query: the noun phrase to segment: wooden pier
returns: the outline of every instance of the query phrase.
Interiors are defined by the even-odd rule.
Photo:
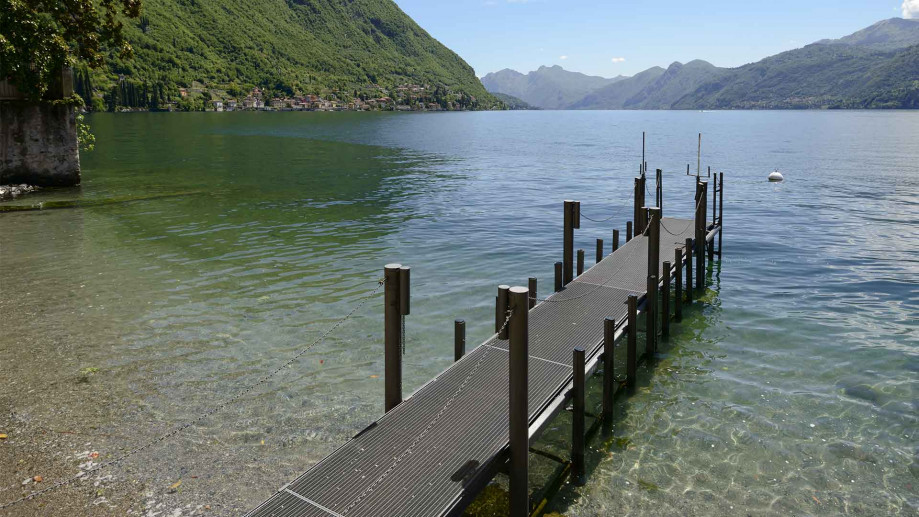
[[[597,421],[608,431],[613,421],[613,398],[619,390],[635,385],[637,364],[655,354],[661,337],[669,334],[671,320],[680,321],[683,303],[692,302],[694,268],[696,289],[704,288],[705,264],[720,252],[723,174],[714,176],[711,220],[707,220],[709,184],[696,177],[695,211],[687,219],[662,217],[661,171],[657,170],[655,207],[645,205],[647,166],[643,163],[635,180],[633,221],[627,223],[626,242],[620,247],[618,230],[614,230],[610,255],[598,239],[596,264],[584,271],[584,250],[573,250],[574,232],[580,225],[580,203],[567,200],[563,206],[563,260],[556,264],[555,292],[543,300],[537,297],[535,278],[525,287],[500,286],[496,299],[495,335],[470,352],[465,354],[465,323],[456,320],[455,363],[405,399],[401,389],[402,320],[409,312],[409,269],[394,263],[385,267],[386,372],[385,415],[249,513],[251,517],[421,517],[459,516],[499,471],[509,474],[511,517],[538,515],[544,505],[531,501],[527,484],[529,447],[559,413],[573,404],[572,451],[562,471],[576,483],[585,481],[584,454],[586,440],[585,379],[602,371],[603,392],[602,413]],[[645,333],[645,350],[637,350],[639,331]],[[644,314],[644,329],[638,329],[638,314]]]

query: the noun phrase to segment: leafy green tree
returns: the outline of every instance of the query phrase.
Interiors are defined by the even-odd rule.
[[[0,6],[0,77],[9,77],[19,90],[31,100],[41,100],[58,82],[62,67],[75,65],[79,60],[94,68],[101,66],[104,61],[104,45],[115,49],[121,58],[130,58],[134,51],[124,37],[122,18],[138,18],[141,10],[141,0],[3,0]]]

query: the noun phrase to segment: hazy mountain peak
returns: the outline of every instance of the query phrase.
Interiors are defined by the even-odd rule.
[[[843,45],[865,47],[883,50],[892,50],[904,48],[914,45],[919,44],[919,19],[890,18],[876,23],[866,28],[844,37],[837,39],[827,39],[821,40],[815,43],[826,45]]]

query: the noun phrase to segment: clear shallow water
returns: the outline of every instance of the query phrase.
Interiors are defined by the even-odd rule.
[[[638,393],[619,405],[615,443],[595,443],[588,486],[566,489],[550,506],[566,515],[879,514],[915,515],[919,506],[919,347],[919,146],[919,112],[514,112],[427,114],[280,113],[96,115],[90,118],[99,146],[85,156],[82,190],[48,192],[22,201],[198,192],[194,194],[82,209],[10,214],[0,216],[0,384],[11,418],[44,427],[91,430],[100,452],[135,445],[197,415],[255,380],[318,336],[369,292],[389,261],[413,266],[413,313],[407,320],[406,393],[448,366],[452,358],[452,319],[466,318],[470,346],[489,336],[495,286],[539,277],[543,292],[551,286],[552,264],[561,254],[561,200],[581,199],[583,214],[595,219],[617,215],[609,224],[584,220],[575,241],[591,258],[595,237],[606,239],[631,216],[631,181],[640,160],[641,130],[649,132],[648,167],[665,169],[664,215],[689,216],[693,182],[683,174],[695,157],[696,132],[704,132],[703,164],[725,171],[725,257],[714,265],[705,303],[689,308]],[[256,504],[382,413],[382,303],[378,298],[296,364],[230,408],[168,444],[143,453],[115,474],[157,493],[182,477],[182,492],[163,497],[172,505],[221,503],[225,514]],[[775,167],[787,175],[781,186],[764,181]],[[545,447],[566,445],[549,433]]]

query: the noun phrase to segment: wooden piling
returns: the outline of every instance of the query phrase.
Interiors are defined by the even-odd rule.
[[[608,317],[604,319],[604,340],[603,363],[603,389],[602,412],[602,422],[604,434],[609,435],[612,430],[615,383],[614,358],[615,352],[615,337],[616,323],[615,319]]]
[[[604,255],[604,243],[603,239],[596,239],[596,263],[602,262]]]
[[[637,295],[628,295],[627,304],[627,384],[630,388],[634,388],[636,383],[637,367]]]
[[[563,288],[563,262],[555,262],[554,292],[560,292]]]
[[[686,304],[692,303],[693,295],[693,283],[692,279],[693,275],[693,248],[694,244],[692,238],[686,238],[685,244],[686,254]]]
[[[528,388],[528,290],[523,287],[515,287],[509,290],[509,305],[512,312],[509,323],[509,436],[510,452],[509,478],[510,517],[529,517],[528,472],[529,436]]]
[[[579,276],[583,274],[584,270],[585,251],[582,249],[578,249],[577,254],[577,275]]]
[[[585,359],[585,350],[581,347],[576,347],[573,351],[573,393],[572,451],[571,455],[572,469],[572,478],[575,485],[582,486],[585,482],[585,443],[586,439],[585,432],[585,393],[586,389],[585,372],[586,368]]]
[[[626,224],[626,242],[628,242],[632,239],[633,235],[633,222],[629,220]]]
[[[509,305],[509,292],[510,286],[506,285],[500,285],[498,288],[498,294],[496,298],[495,331],[498,335],[498,339],[508,339],[507,334],[507,326],[503,325],[506,320],[506,315]]]
[[[384,374],[384,403],[385,411],[388,412],[402,402],[402,320],[400,296],[400,278],[401,264],[387,264],[384,269]]]
[[[529,308],[531,309],[535,307],[537,303],[537,278],[533,277],[528,278],[529,300]]]
[[[724,182],[723,171],[719,175],[719,188],[718,192],[719,200],[719,209],[718,222],[719,226],[718,241],[718,255],[720,260],[722,253],[722,243],[723,221],[723,200]]]
[[[671,265],[670,261],[665,261],[663,264],[663,280],[662,284],[660,322],[661,320],[661,333],[664,338],[669,337],[670,327],[670,293],[671,271]]]
[[[613,252],[617,251],[617,250],[619,246],[619,230],[614,228],[613,232],[612,249]]]
[[[574,226],[574,217],[575,209],[573,200],[564,200],[563,245],[563,286],[568,284],[574,278]]]
[[[682,282],[683,260],[683,254],[681,248],[675,248],[674,253],[675,274],[674,289],[674,298],[675,320],[679,323],[682,319]]]
[[[459,361],[465,354],[466,337],[465,322],[463,319],[456,319],[454,323],[454,360]]]
[[[657,275],[648,276],[647,283],[647,293],[645,309],[646,323],[646,344],[645,355],[649,358],[653,357],[656,351],[657,329],[655,318],[656,309],[657,305],[658,279]]]

